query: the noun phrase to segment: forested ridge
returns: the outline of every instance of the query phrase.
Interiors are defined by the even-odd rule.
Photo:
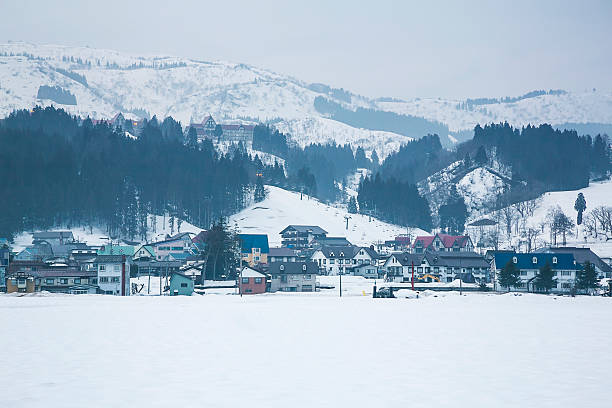
[[[81,120],[53,107],[42,109],[16,111],[0,123],[0,172],[2,176],[4,197],[0,217],[0,236],[11,236],[22,230],[41,229],[59,226],[84,225],[105,226],[110,235],[129,237],[143,236],[147,228],[155,228],[147,218],[148,214],[165,214],[205,227],[220,217],[232,214],[245,207],[251,197],[257,175],[261,173],[266,183],[284,183],[284,171],[281,166],[267,166],[238,149],[227,155],[218,155],[209,141],[193,147],[183,143],[179,125],[170,118],[159,124],[155,118],[146,122],[137,141],[125,136],[122,130],[113,129],[103,122],[94,126],[90,119]]]

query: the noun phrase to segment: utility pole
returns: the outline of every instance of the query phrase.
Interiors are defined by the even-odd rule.
[[[413,292],[415,290],[414,283],[414,261],[411,262],[412,271],[412,275],[411,280],[412,288]]]
[[[346,221],[346,230],[348,230],[349,223],[348,225],[348,223],[351,218],[349,215],[345,215],[344,217]]]
[[[343,271],[339,270],[339,297],[342,297],[342,272]]]

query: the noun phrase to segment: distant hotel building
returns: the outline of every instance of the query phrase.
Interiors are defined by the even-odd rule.
[[[222,132],[220,139],[221,141],[244,142],[252,142],[253,138],[254,125],[235,124],[220,124]],[[199,143],[205,139],[215,139],[215,129],[217,125],[213,117],[209,115],[200,123],[193,123],[189,125],[196,130]]]

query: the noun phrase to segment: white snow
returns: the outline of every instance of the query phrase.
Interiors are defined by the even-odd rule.
[[[0,326],[10,331],[0,337],[2,404],[6,408],[35,407],[205,406],[210,407],[332,407],[397,406],[423,407],[442,406],[471,407],[609,407],[608,381],[612,355],[608,351],[612,334],[612,302],[608,298],[468,294],[470,295],[423,296],[418,299],[373,299],[368,296],[319,296],[315,294],[271,294],[250,296],[118,297],[97,295],[23,296],[0,295]]]
[[[87,245],[97,246],[109,244],[110,240],[108,234],[102,229],[98,227],[70,227],[65,226],[49,229],[49,231],[72,231],[75,240],[89,244]],[[167,235],[172,235],[181,232],[189,232],[197,234],[203,230],[183,220],[179,232],[177,229],[177,224],[175,221],[174,231],[170,230],[169,220],[169,216],[161,216],[157,215],[156,220],[156,231],[149,231],[147,237],[147,242],[153,242],[165,239]],[[19,251],[32,244],[33,232],[41,232],[39,231],[24,231],[15,236],[14,242],[11,246],[13,251]],[[153,215],[149,215],[148,220],[149,229],[151,227],[151,222]],[[140,237],[135,237],[133,241],[140,241]]]
[[[352,243],[356,245],[370,245],[377,242],[392,239],[398,235],[406,233],[406,228],[386,223],[373,218],[369,219],[367,215],[357,214],[349,214],[344,206],[334,207],[323,203],[316,199],[306,195],[300,201],[300,194],[272,186],[266,186],[267,198],[261,202],[253,204],[244,210],[230,217],[229,222],[230,226],[237,225],[241,232],[246,233],[268,234],[268,239],[271,246],[280,246],[281,240],[280,233],[286,226],[294,224],[301,225],[317,225],[327,231],[329,236],[345,236]],[[428,234],[415,227],[411,232],[413,236]],[[345,216],[350,216],[348,231],[346,227]]]

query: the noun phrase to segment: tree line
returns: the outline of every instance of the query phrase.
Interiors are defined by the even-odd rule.
[[[0,215],[0,236],[12,237],[20,231],[65,226],[103,226],[110,236],[120,236],[130,238],[146,236],[146,231],[157,228],[149,214],[166,215],[206,228],[219,218],[230,215],[244,208],[251,201],[257,175],[261,175],[263,182],[284,183],[284,171],[280,165],[268,166],[239,149],[224,155],[218,154],[210,141],[194,146],[186,143],[179,123],[170,118],[159,123],[155,117],[145,123],[137,140],[127,137],[122,129],[114,129],[105,122],[95,124],[88,118],[84,120],[70,115],[61,109],[36,107],[33,111],[16,111],[0,122],[0,172],[3,178],[3,206]]]

